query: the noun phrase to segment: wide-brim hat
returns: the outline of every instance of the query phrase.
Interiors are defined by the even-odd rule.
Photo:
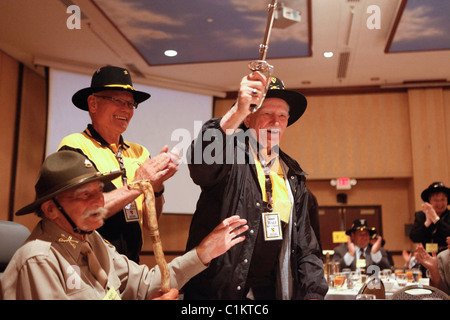
[[[75,93],[72,98],[73,104],[80,109],[87,111],[89,109],[87,99],[91,94],[106,90],[116,90],[127,91],[133,94],[133,97],[136,103],[140,103],[148,99],[151,95],[145,92],[135,90],[133,86],[131,76],[128,70],[124,68],[113,66],[105,66],[100,68],[92,75],[91,86],[80,90]]]
[[[376,228],[372,227],[372,228],[369,227],[366,220],[364,219],[356,219],[358,220],[354,220],[354,221],[351,228],[345,232],[347,233],[345,234],[349,235],[354,232],[358,230],[363,231],[363,230],[367,230],[368,231],[370,236],[374,235],[376,232]]]
[[[271,77],[267,93],[265,98],[279,98],[285,101],[289,106],[289,117],[287,126],[289,126],[296,122],[303,114],[305,112],[307,105],[307,99],[300,93],[296,91],[286,89],[283,81],[276,77]]]
[[[433,183],[429,185],[429,187],[422,192],[421,195],[422,200],[429,203],[429,199],[430,195],[435,193],[442,192],[446,194],[448,203],[446,204],[450,204],[450,189],[445,186],[442,182],[433,182]]]
[[[34,212],[38,209],[42,203],[72,188],[77,187],[95,181],[110,181],[120,176],[123,172],[119,169],[106,173],[100,173],[87,158],[78,152],[65,150],[57,152],[48,156],[45,160],[42,166],[35,186],[36,196],[35,201],[19,210],[16,213],[18,216]]]

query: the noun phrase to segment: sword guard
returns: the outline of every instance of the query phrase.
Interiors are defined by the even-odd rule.
[[[264,60],[254,60],[250,62],[249,62],[248,66],[249,68],[252,72],[259,71],[265,74],[266,78],[267,76],[267,81],[263,95],[259,104],[260,105],[256,105],[252,104],[251,107],[250,105],[252,112],[256,112],[261,106],[264,100],[267,93],[268,87],[269,89],[270,79],[271,78],[273,71],[273,66],[268,63]]]

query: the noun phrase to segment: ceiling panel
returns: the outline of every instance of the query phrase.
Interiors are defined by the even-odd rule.
[[[268,0],[223,0],[219,1],[203,0],[192,1],[180,0],[93,0],[97,5],[135,47],[150,65],[158,65],[190,63],[245,60],[254,59],[258,57],[259,44],[263,41],[268,13]],[[301,13],[301,21],[292,24],[283,29],[279,28],[272,35],[270,39],[270,47],[267,58],[305,57],[310,55],[308,32],[308,13],[306,0],[287,0],[280,3],[279,7],[283,6]],[[163,54],[167,50],[174,50],[179,53],[173,57],[168,57]]]
[[[450,13],[450,1],[436,0],[429,0],[425,1],[421,0],[404,0],[403,11],[399,20],[392,42],[387,52],[403,52],[437,50],[446,50],[450,49],[450,20],[448,17]]]

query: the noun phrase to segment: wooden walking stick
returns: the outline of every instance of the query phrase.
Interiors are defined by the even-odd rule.
[[[155,200],[153,188],[149,180],[142,180],[140,181],[132,182],[127,185],[130,190],[141,190],[144,196],[143,219],[144,227],[150,231],[150,237],[152,241],[154,254],[156,259],[156,261],[161,273],[161,289],[163,293],[167,293],[170,289],[170,274],[167,262],[166,262],[163,250],[159,232],[158,222],[155,204]]]

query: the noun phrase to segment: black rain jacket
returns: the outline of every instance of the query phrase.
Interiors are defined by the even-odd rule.
[[[201,187],[201,192],[191,224],[186,250],[194,249],[223,219],[236,214],[247,220],[249,228],[245,235],[246,239],[212,261],[209,268],[190,280],[184,287],[184,299],[216,299],[239,300],[244,299],[244,290],[251,259],[258,232],[264,232],[259,230],[263,204],[262,196],[253,159],[247,139],[242,138],[243,134],[225,135],[220,126],[220,119],[211,119],[203,125],[200,136],[192,142],[188,155],[190,175],[194,182]],[[318,243],[309,222],[307,190],[305,186],[305,174],[296,161],[280,150],[280,158],[288,167],[288,178],[293,195],[295,211],[293,219],[293,229],[290,260],[293,280],[293,299],[323,299],[328,289],[324,276],[322,260],[317,257],[320,255]],[[211,156],[216,161],[211,161]]]

